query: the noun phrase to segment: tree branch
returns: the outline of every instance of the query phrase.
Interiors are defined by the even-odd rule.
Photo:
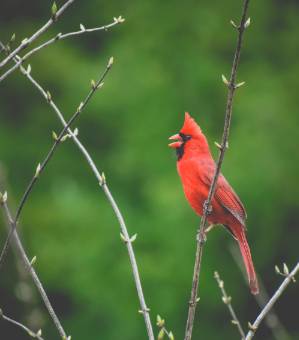
[[[13,233],[13,237],[17,247],[28,271],[29,271],[34,283],[38,290],[51,317],[59,333],[63,340],[67,340],[67,337],[59,319],[56,314],[51,304],[43,286],[36,273],[31,262],[28,257],[24,249],[20,239],[18,235],[17,230],[14,229]],[[1,205],[3,206],[5,214],[10,225],[13,220],[5,199],[3,199],[3,195],[1,195]]]
[[[125,18],[124,20],[120,15],[118,18],[114,18],[113,22],[107,25],[101,26],[103,27],[98,27],[87,29],[81,24],[80,26],[80,30],[63,34],[59,33],[54,37],[45,42],[31,50],[22,57],[17,58],[18,60],[15,64],[4,73],[0,76],[0,82],[2,81],[22,64],[31,56],[42,49],[42,48],[46,47],[55,42],[66,39],[70,37],[80,35],[85,33],[89,33],[98,31],[107,30],[120,23],[124,22]]]
[[[27,38],[23,39],[20,45],[13,51],[3,60],[0,63],[0,68],[2,67],[15,57],[18,53],[27,47],[34,41],[42,34],[49,29],[50,26],[58,20],[58,19],[63,13],[75,0],[68,0],[54,15],[52,12],[52,15],[48,22],[37,31],[29,38]]]
[[[231,303],[231,297],[227,295],[226,291],[224,287],[224,281],[220,279],[220,277],[217,271],[215,271],[214,276],[217,282],[222,294],[222,299],[224,303],[227,307],[231,315],[232,319],[232,323],[237,326],[239,332],[242,340],[245,339],[245,333],[240,323],[239,319],[238,319],[234,310]]]
[[[13,233],[16,228],[20,215],[25,204],[35,184],[47,165],[51,159],[58,146],[62,141],[71,135],[64,135],[71,125],[78,117],[86,106],[96,90],[102,87],[104,78],[105,78],[111,68],[113,62],[113,58],[110,58],[105,70],[97,82],[92,84],[91,89],[86,97],[83,102],[81,102],[79,106],[68,122],[64,127],[60,133],[58,137],[55,137],[55,141],[53,145],[48,153],[42,163],[39,163],[33,176],[30,182],[25,191],[17,209],[16,215],[14,219],[10,222],[11,228],[7,237],[4,245],[1,252],[0,259],[0,267],[2,264],[8,249],[11,237]],[[47,99],[50,100],[51,99],[51,95],[47,91]],[[29,72],[23,70],[23,72]]]
[[[250,329],[246,336],[245,340],[249,340],[252,339],[259,326],[262,321],[267,315],[275,303],[280,297],[287,287],[291,281],[295,281],[295,278],[294,278],[296,274],[299,270],[299,261],[294,268],[286,277],[282,283],[274,294],[269,301],[265,306],[256,319],[252,325],[250,325]]]
[[[277,314],[276,314],[274,308],[267,313],[265,320],[268,327],[272,332],[273,336],[276,340],[280,340],[282,339],[286,340],[290,339],[290,337],[286,330],[284,326],[279,319]],[[254,299],[255,298],[260,308],[264,307],[270,298],[263,283],[262,279],[258,275],[259,289],[259,294],[254,295]],[[246,284],[248,284],[247,276],[243,266],[240,258],[238,249],[236,245],[232,243],[231,247],[229,247],[232,257],[236,263],[243,275],[242,275]]]
[[[106,182],[104,174],[99,171],[88,151],[71,129],[66,130],[83,155],[95,176],[111,206],[120,226],[121,233],[126,241],[125,244],[126,245],[131,265],[135,284],[139,300],[141,311],[143,315],[149,340],[154,340],[154,335],[148,308],[146,304],[143,291],[137,263],[132,243],[133,242],[129,235],[124,219],[119,208],[112,195]],[[57,115],[64,128],[67,124],[62,113],[51,97],[49,101],[48,99],[47,93],[37,81],[33,78],[31,74],[25,71],[23,73],[38,90]],[[24,69],[21,65],[22,70],[24,71]]]
[[[42,331],[40,330],[36,332],[33,331],[23,324],[9,317],[4,314],[3,313],[2,309],[0,309],[0,318],[21,328],[27,332],[29,336],[33,337],[31,338],[36,338],[39,340],[44,340],[42,336],[41,337]]]
[[[197,294],[198,292],[198,285],[201,266],[201,260],[203,251],[203,247],[206,239],[205,231],[208,213],[211,211],[211,202],[215,192],[217,182],[220,172],[225,152],[228,146],[228,140],[231,120],[234,95],[236,89],[244,83],[236,84],[237,71],[239,63],[244,31],[249,26],[250,20],[246,20],[249,2],[249,0],[244,0],[241,21],[239,26],[233,25],[238,31],[237,45],[234,56],[230,78],[228,82],[223,75],[223,77],[228,88],[224,128],[221,145],[214,176],[210,188],[207,200],[204,205],[203,209],[203,213],[197,237],[197,244],[193,277],[192,283],[191,296],[190,300],[185,335],[185,340],[191,340],[196,308],[198,300]]]

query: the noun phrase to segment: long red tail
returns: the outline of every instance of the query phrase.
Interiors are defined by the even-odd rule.
[[[259,289],[255,271],[253,263],[249,246],[245,235],[245,231],[243,227],[238,226],[238,228],[234,228],[233,233],[237,239],[243,259],[246,269],[248,277],[250,289],[252,294],[257,294],[259,293]]]

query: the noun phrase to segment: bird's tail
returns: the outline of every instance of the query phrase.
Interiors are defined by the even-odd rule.
[[[238,242],[243,259],[246,269],[249,282],[250,289],[252,294],[258,294],[259,292],[258,282],[257,279],[253,263],[249,246],[245,235],[245,231],[243,227],[238,226],[238,228],[234,228],[234,229],[233,233],[236,238]]]

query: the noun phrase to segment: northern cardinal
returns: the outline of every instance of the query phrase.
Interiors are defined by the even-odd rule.
[[[176,150],[177,158],[177,169],[181,179],[185,195],[189,203],[198,215],[203,216],[203,205],[207,199],[210,187],[215,171],[215,163],[210,152],[207,140],[200,128],[191,116],[186,112],[184,124],[179,133],[172,136],[168,139],[176,140],[168,145]],[[224,225],[237,241],[239,245],[247,273],[250,287],[252,294],[258,294],[259,289],[250,251],[245,234],[245,228],[246,211],[240,199],[222,174],[220,174],[218,179],[214,196],[211,203],[212,210],[206,219],[210,225],[219,224]]]

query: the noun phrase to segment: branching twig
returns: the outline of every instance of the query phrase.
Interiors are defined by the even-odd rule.
[[[228,139],[232,113],[232,109],[234,94],[236,89],[244,83],[236,84],[236,80],[237,70],[239,62],[243,38],[243,34],[250,22],[248,18],[246,21],[249,0],[244,0],[242,15],[240,24],[237,28],[236,24],[232,25],[238,30],[237,44],[234,56],[230,79],[228,82],[224,76],[222,77],[228,88],[228,92],[225,117],[224,128],[221,145],[214,176],[211,184],[208,196],[203,208],[203,213],[197,237],[197,244],[194,269],[192,284],[191,295],[189,306],[185,335],[185,340],[191,340],[196,307],[198,300],[197,294],[203,248],[206,238],[205,231],[208,213],[211,211],[211,203],[216,187],[217,180],[219,176],[221,167],[224,157],[225,152],[228,146]]]
[[[62,339],[66,340],[67,338],[66,334],[62,326],[60,321],[55,312],[43,287],[43,286],[36,273],[33,267],[33,263],[29,259],[24,249],[16,230],[14,230],[13,235],[16,245],[25,264],[25,265],[33,279],[34,283],[38,290],[51,317]],[[10,212],[6,202],[7,198],[3,195],[1,195],[0,200],[2,205],[4,209],[5,214],[9,223],[11,224],[13,220]]]
[[[87,29],[81,23],[80,28],[80,30],[63,34],[61,33],[57,34],[56,36],[49,40],[34,48],[27,53],[22,57],[17,58],[18,60],[15,64],[4,73],[0,77],[0,82],[2,81],[22,64],[31,56],[42,49],[43,48],[57,41],[65,39],[74,36],[80,35],[85,33],[89,33],[98,31],[105,30],[105,31],[120,23],[124,22],[124,20],[120,15],[118,18],[114,18],[114,21],[110,24],[99,27]]]
[[[3,313],[2,309],[0,309],[0,318],[13,324],[21,328],[28,333],[28,335],[32,337],[32,338],[36,338],[40,340],[44,340],[42,336],[41,337],[42,333],[41,329],[36,332],[33,331],[23,324],[7,316]]]
[[[149,310],[146,304],[142,287],[136,259],[135,256],[132,244],[132,238],[130,238],[124,219],[119,208],[112,195],[106,182],[105,177],[103,173],[101,174],[87,150],[70,128],[67,131],[83,155],[94,174],[103,191],[111,206],[118,221],[122,235],[126,241],[125,242],[128,252],[133,274],[135,284],[138,296],[142,314],[143,314],[147,330],[149,340],[154,340],[154,335],[149,313]],[[42,87],[32,76],[29,72],[23,72],[24,74],[30,81],[38,90],[55,112],[58,117],[63,125],[66,126],[67,124],[61,111],[54,102],[52,98],[48,99],[47,93]]]
[[[174,336],[172,332],[173,331],[168,331],[165,326],[165,320],[160,317],[162,316],[158,315],[157,316],[157,321],[156,323],[160,330],[157,337],[157,340],[163,340],[165,335],[166,335],[169,340],[174,340]]]
[[[282,340],[280,339],[286,340],[291,339],[285,328],[279,319],[278,315],[276,314],[274,309],[271,309],[265,317],[265,321],[267,325],[272,332],[273,336],[276,340]],[[254,299],[255,298],[260,308],[262,309],[270,298],[263,283],[262,279],[258,276],[259,288],[259,294],[254,295]],[[243,275],[244,281],[248,286],[247,276],[239,256],[239,253],[236,245],[232,244],[229,248],[232,255],[232,257],[238,266]]]
[[[55,137],[55,141],[53,145],[42,163],[39,163],[33,176],[18,206],[15,218],[11,222],[11,228],[9,233],[7,237],[0,256],[0,267],[3,262],[6,253],[8,248],[11,237],[13,233],[16,228],[20,215],[25,204],[32,190],[40,175],[43,171],[49,162],[57,148],[60,143],[66,138],[70,135],[64,135],[74,121],[76,120],[83,110],[97,89],[103,86],[103,81],[105,77],[111,68],[113,62],[113,58],[110,59],[105,70],[97,82],[92,83],[91,89],[86,97],[83,102],[81,102],[75,113],[72,116],[60,133],[58,137]],[[47,97],[49,101],[51,97],[47,91]],[[23,72],[29,72],[24,70],[23,70]]]
[[[222,299],[223,301],[227,306],[232,318],[232,323],[237,326],[239,332],[241,336],[241,339],[245,339],[245,333],[240,323],[239,319],[238,319],[234,310],[231,303],[231,297],[227,295],[226,291],[224,287],[224,281],[220,279],[220,277],[217,271],[215,271],[214,276],[222,293]]]
[[[248,340],[252,339],[260,324],[269,312],[277,300],[278,300],[289,284],[290,282],[295,280],[295,278],[294,278],[296,274],[299,270],[299,261],[294,268],[290,273],[286,275],[286,277],[269,301],[260,313],[252,325],[250,325],[250,329],[248,333],[247,334],[245,339]]]
[[[0,63],[0,68],[2,67],[11,60],[21,51],[27,47],[49,28],[52,24],[58,20],[58,19],[63,13],[74,1],[75,0],[68,0],[60,9],[53,12],[53,5],[52,8],[52,15],[48,22],[37,31],[29,38],[27,38],[23,39],[20,45],[13,51],[3,60]]]

